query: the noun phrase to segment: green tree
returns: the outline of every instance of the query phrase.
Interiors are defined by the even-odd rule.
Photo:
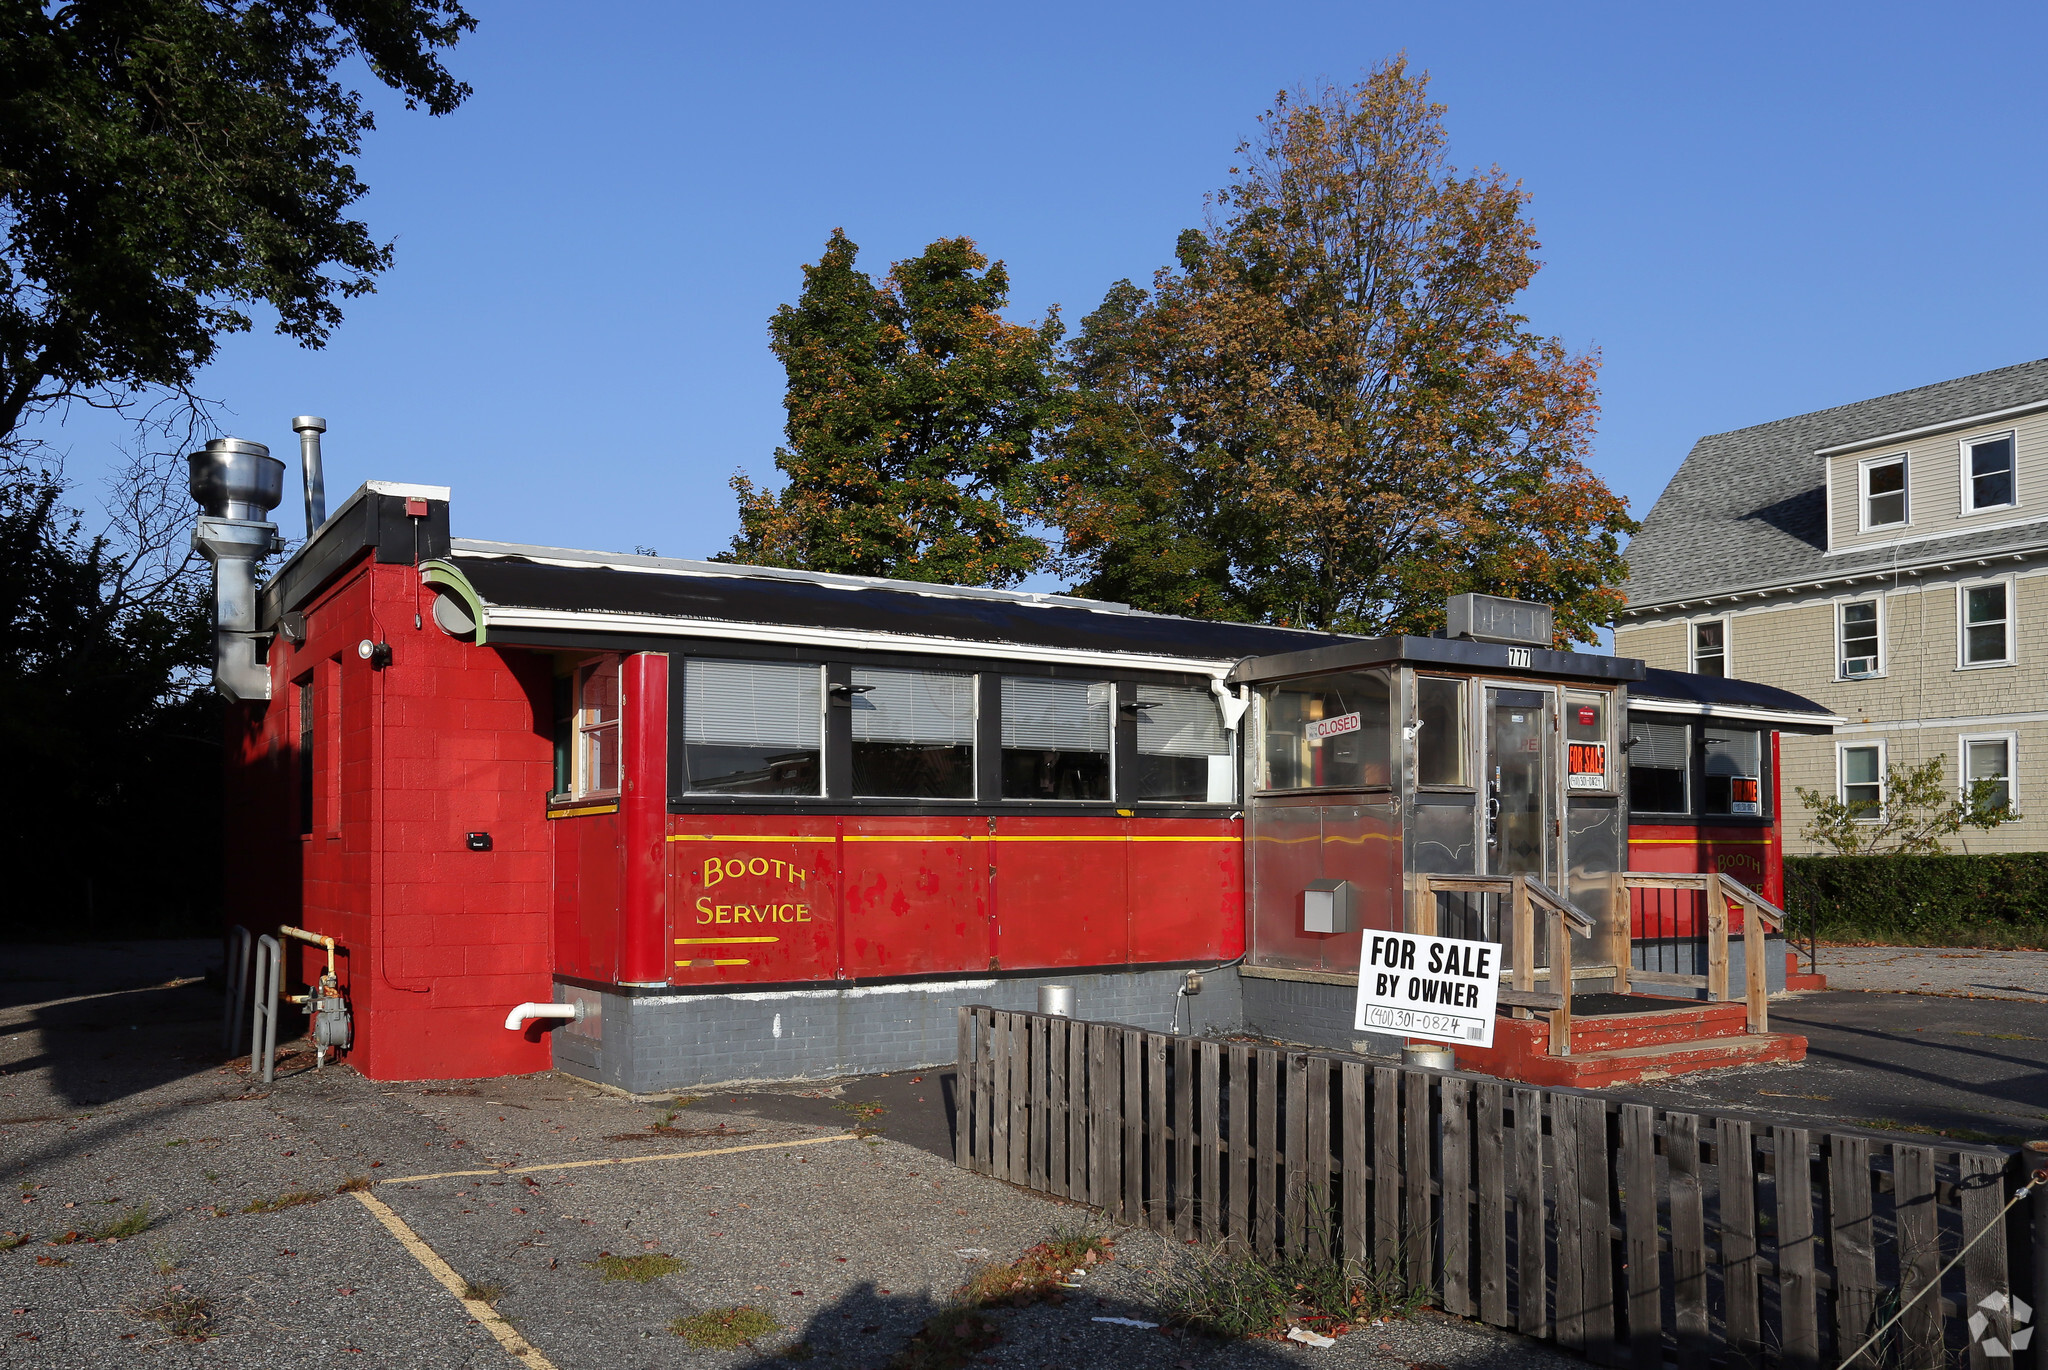
[[[341,318],[339,300],[369,292],[393,253],[346,211],[366,192],[351,163],[374,119],[336,69],[359,55],[378,79],[436,116],[454,110],[470,92],[442,67],[438,54],[475,25],[456,0],[0,0],[0,441],[0,451],[20,448],[23,421],[76,399],[115,407],[150,389],[184,390],[213,354],[220,334],[249,330],[252,306],[268,305],[282,334],[318,347]]]
[[[1059,399],[1049,371],[1061,331],[1056,312],[1035,328],[1002,320],[1010,283],[1002,262],[989,263],[968,238],[938,239],[916,257],[895,264],[880,287],[855,266],[858,247],[835,229],[820,261],[807,267],[800,301],[780,308],[770,323],[771,347],[787,371],[785,445],[774,456],[785,483],[778,491],[758,487],[742,473],[733,478],[742,527],[723,559],[758,564],[969,585],[1012,585],[1046,560],[1049,545],[1028,528],[1036,438]]]
[[[1987,831],[2023,817],[1999,796],[2000,782],[1988,779],[1975,780],[1966,794],[1953,793],[1944,780],[1946,758],[1944,753],[1914,768],[1887,765],[1881,801],[1851,801],[1804,786],[1795,791],[1812,816],[1800,833],[1806,840],[1825,846],[1833,855],[1939,855],[1949,851],[1942,838],[1955,835],[1966,827]]]
[[[1624,504],[1585,466],[1596,414],[1596,358],[1529,331],[1513,304],[1539,268],[1523,190],[1496,170],[1463,174],[1447,163],[1441,107],[1397,58],[1356,86],[1280,95],[1213,206],[1209,228],[1181,235],[1177,269],[1160,271],[1149,294],[1120,284],[1079,333],[1066,358],[1077,395],[1040,481],[1045,519],[1063,529],[1062,561],[1087,591],[1160,609],[1354,632],[1423,631],[1441,625],[1445,596],[1466,589],[1542,600],[1556,606],[1561,640],[1589,640],[1620,604],[1621,537],[1634,529]]]
[[[0,863],[10,874],[0,941],[116,935],[185,935],[210,928],[220,897],[219,700],[196,686],[212,654],[212,635],[202,579],[165,573],[166,562],[147,547],[86,536],[57,476],[16,470],[0,472],[0,748],[15,778],[0,796]]]

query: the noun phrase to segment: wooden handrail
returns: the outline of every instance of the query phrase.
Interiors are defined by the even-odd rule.
[[[1546,884],[1534,877],[1520,877],[1525,879],[1530,892],[1570,922],[1572,932],[1590,938],[1595,926],[1594,920],[1567,898],[1550,889]]]
[[[1782,931],[1787,917],[1783,910],[1756,894],[1735,878],[1723,872],[1721,879],[1722,886],[1731,893],[1735,901],[1747,910],[1755,912],[1760,919],[1773,929]]]

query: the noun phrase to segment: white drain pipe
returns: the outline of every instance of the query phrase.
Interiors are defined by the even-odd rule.
[[[526,1002],[514,1007],[509,1013],[504,1025],[507,1030],[520,1031],[528,1020],[550,1019],[580,1021],[586,1016],[586,1009],[584,1004]]]

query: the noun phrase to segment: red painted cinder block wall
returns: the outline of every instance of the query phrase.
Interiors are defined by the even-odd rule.
[[[419,573],[410,565],[376,565],[365,556],[344,568],[303,605],[307,635],[296,647],[279,637],[270,647],[273,698],[266,706],[231,707],[227,730],[229,916],[261,934],[289,922],[339,940],[338,970],[355,1019],[355,1046],[344,1059],[375,1079],[448,1079],[539,1071],[551,1064],[545,1037],[505,1031],[504,1015],[517,1002],[551,999],[551,852],[544,811],[552,778],[551,687],[545,658],[466,644],[440,631],[429,614],[414,628]],[[313,826],[300,833],[300,687],[309,679],[314,686]],[[320,974],[324,953],[301,944],[288,950],[287,978],[302,986]],[[356,652],[361,641],[390,643],[391,664],[378,670]],[[468,850],[470,832],[489,833],[491,851]],[[293,1037],[304,1020],[289,1010],[279,1037]]]

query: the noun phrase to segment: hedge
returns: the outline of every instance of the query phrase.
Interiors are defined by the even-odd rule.
[[[1785,858],[1786,906],[1797,930],[1827,940],[1876,942],[1907,945],[2048,946],[2048,852],[1984,855],[1801,856]]]

